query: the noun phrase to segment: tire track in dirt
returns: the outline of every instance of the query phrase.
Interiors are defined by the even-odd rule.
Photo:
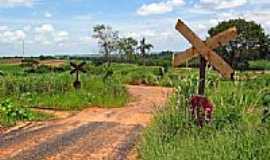
[[[128,154],[135,144],[143,128],[147,126],[153,117],[153,114],[159,107],[164,105],[168,97],[172,93],[172,89],[157,87],[133,86],[127,86],[130,94],[134,100],[122,108],[109,109],[93,108],[87,109],[71,117],[60,120],[46,122],[42,122],[36,125],[6,134],[0,136],[0,160],[12,159],[19,160],[35,160],[44,159],[51,160],[74,159],[90,160],[107,159],[118,160],[127,159]]]

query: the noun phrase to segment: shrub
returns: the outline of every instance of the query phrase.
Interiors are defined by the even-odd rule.
[[[8,99],[4,101],[0,104],[0,115],[4,117],[5,117],[8,122],[11,122],[19,120],[32,120],[33,118],[32,112],[30,110],[23,107],[16,106],[10,99]]]

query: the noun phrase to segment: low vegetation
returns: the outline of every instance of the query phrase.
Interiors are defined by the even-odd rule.
[[[97,106],[104,107],[122,107],[128,100],[128,96],[126,88],[122,85],[120,81],[113,79],[104,81],[102,76],[88,74],[80,76],[82,84],[82,89],[76,91],[73,87],[74,77],[67,72],[64,71],[55,73],[53,70],[47,70],[41,73],[25,73],[24,70],[20,69],[16,72],[19,67],[16,65],[4,66],[2,70],[4,74],[0,79],[0,97],[1,102],[10,101],[12,105],[7,105],[13,107],[10,113],[6,114],[6,110],[1,112],[0,125],[9,121],[38,119],[39,116],[28,116],[28,112],[31,115],[37,115],[32,112],[31,108],[41,108],[61,110],[80,110],[89,107]],[[22,116],[17,114],[22,112]]]
[[[62,69],[56,72],[53,67],[41,65],[33,68],[31,66],[17,65],[1,65],[3,75],[0,79],[0,100],[3,102],[7,100],[11,101],[16,108],[23,108],[23,113],[30,112],[32,108],[38,108],[60,110],[80,110],[85,108],[94,106],[105,107],[121,107],[129,100],[127,91],[124,84],[141,85],[163,86],[170,87],[177,86],[181,79],[185,77],[180,71],[175,71],[169,68],[163,67],[152,67],[140,66],[132,64],[111,64],[110,68],[105,65],[96,66],[89,62],[85,67],[87,74],[82,74],[80,77],[82,84],[82,89],[76,91],[73,87],[74,77],[69,74],[69,68],[65,66],[56,67]],[[30,120],[26,117],[22,119],[18,117],[18,120]],[[33,72],[28,72],[30,68]]]
[[[53,118],[55,118],[51,115],[39,112],[36,112],[22,106],[18,106],[11,101],[10,99],[7,99],[3,101],[2,102],[0,105],[0,125],[6,127],[14,125],[17,121],[26,121],[24,120],[31,121],[36,121],[45,120]]]
[[[175,94],[167,105],[166,109],[157,114],[151,127],[146,130],[139,146],[139,150],[141,158],[146,160],[169,159],[185,159],[190,160],[211,159],[215,160],[224,159],[269,159],[270,155],[268,151],[270,148],[270,144],[268,140],[270,137],[269,114],[264,114],[269,112],[269,102],[268,98],[270,91],[270,75],[265,74],[263,75],[256,75],[256,79],[246,79],[242,81],[223,81],[211,76],[207,83],[208,85],[207,95],[213,103],[215,107],[214,116],[211,123],[201,128],[196,125],[189,116],[188,108],[189,104],[189,98],[196,93],[197,83],[197,79],[192,76],[186,80],[183,80],[179,85]]]
[[[250,61],[249,64],[249,69],[252,70],[270,70],[270,61],[268,60],[259,60],[255,61]]]
[[[209,30],[209,35],[213,36],[235,25],[238,31],[238,37],[226,45],[216,49],[217,53],[221,55],[233,68],[242,71],[237,73],[235,81],[228,81],[221,78],[213,71],[207,72],[207,97],[214,105],[213,115],[207,117],[210,122],[199,126],[190,110],[195,109],[189,99],[196,94],[198,79],[198,71],[188,67],[198,67],[199,61],[195,60],[181,66],[186,68],[176,69],[170,68],[173,52],[167,51],[156,54],[150,54],[153,47],[144,37],[139,41],[131,37],[120,37],[120,33],[105,25],[98,25],[93,28],[93,38],[97,39],[102,56],[92,57],[80,57],[80,59],[88,62],[86,66],[87,74],[81,75],[82,89],[76,91],[72,85],[75,79],[69,73],[69,64],[50,66],[42,64],[33,58],[23,59],[23,65],[0,65],[0,127],[13,125],[18,121],[32,121],[53,118],[49,115],[34,111],[33,108],[42,108],[58,110],[81,110],[87,107],[97,106],[102,107],[122,107],[129,99],[125,84],[174,87],[176,90],[169,103],[156,115],[152,124],[144,133],[138,147],[140,158],[147,160],[172,160],[176,159],[183,160],[199,160],[203,159],[220,160],[243,160],[252,159],[265,160],[270,159],[270,74],[263,70],[270,70],[270,37],[258,23],[241,19],[234,19],[222,22]],[[41,56],[39,60],[47,60],[52,57]],[[78,59],[78,57],[65,56],[66,59]],[[18,63],[16,59],[7,62]],[[209,107],[211,114],[213,108]],[[253,70],[248,72],[245,70]]]

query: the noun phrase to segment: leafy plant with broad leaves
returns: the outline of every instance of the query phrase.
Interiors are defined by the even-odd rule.
[[[32,120],[33,117],[32,112],[27,109],[23,107],[19,107],[13,104],[11,100],[8,99],[6,100],[0,104],[0,115],[7,118],[8,121],[23,120]]]

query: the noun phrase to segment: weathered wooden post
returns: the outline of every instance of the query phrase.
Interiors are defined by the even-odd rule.
[[[176,30],[177,30],[191,43],[193,47],[183,52],[175,54],[173,58],[173,66],[178,66],[186,62],[187,61],[199,56],[200,56],[200,73],[198,94],[202,96],[205,94],[205,89],[206,65],[208,61],[219,73],[220,73],[226,78],[232,78],[234,74],[234,70],[215,52],[211,49],[214,49],[226,44],[227,43],[237,37],[237,29],[234,27],[222,32],[211,38],[206,40],[206,42],[204,42],[186,25],[180,20],[179,19],[176,26]]]
[[[76,89],[80,89],[81,87],[81,83],[79,79],[79,74],[80,72],[85,73],[86,73],[86,70],[83,68],[86,63],[84,62],[83,62],[80,64],[76,64],[72,62],[70,62],[71,67],[73,67],[73,68],[70,73],[71,75],[75,73],[76,73],[76,79],[74,83],[73,84],[74,88]]]
[[[207,63],[205,59],[201,56],[200,57],[200,72],[199,81],[199,85],[198,94],[203,96],[205,93],[205,89],[206,73],[206,63]]]
[[[178,66],[186,62],[191,59],[200,56],[200,73],[198,91],[198,96],[191,96],[190,106],[191,116],[196,122],[198,126],[203,127],[204,123],[208,123],[211,119],[214,106],[212,104],[205,96],[206,69],[207,61],[220,73],[226,78],[232,78],[234,74],[234,70],[215,52],[212,50],[221,46],[227,43],[233,39],[237,37],[237,31],[235,27],[229,29],[209,39],[204,42],[186,25],[179,19],[176,25],[176,29],[191,43],[193,47],[189,49],[184,52],[175,54],[173,57],[173,65]]]

